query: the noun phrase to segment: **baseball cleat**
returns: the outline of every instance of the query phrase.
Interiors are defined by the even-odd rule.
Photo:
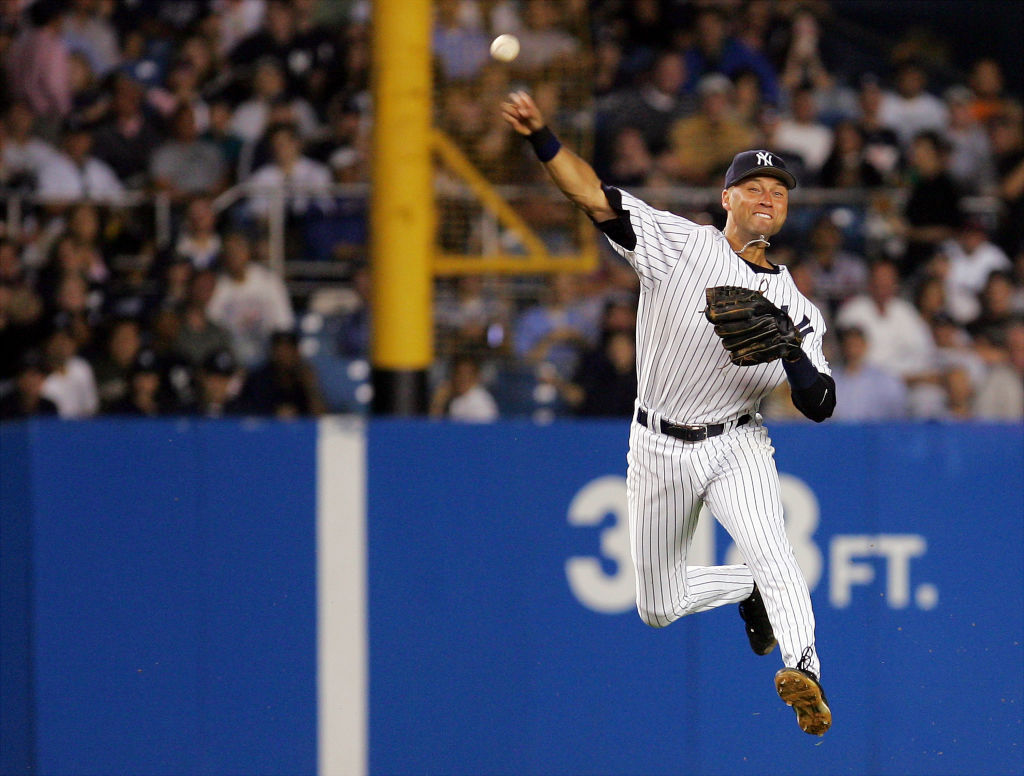
[[[746,632],[752,650],[759,655],[766,655],[773,651],[777,643],[770,620],[756,584],[755,583],[751,596],[738,604],[739,612],[746,624]]]
[[[775,685],[780,698],[795,711],[800,729],[809,734],[821,736],[831,727],[832,717],[823,689],[814,674],[801,668],[786,667],[778,671],[775,678]]]

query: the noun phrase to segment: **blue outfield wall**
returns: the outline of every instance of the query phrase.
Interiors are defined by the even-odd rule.
[[[28,746],[0,753],[0,773],[69,776],[80,774],[201,774],[314,773],[316,768],[315,476],[316,424],[162,421],[73,423],[42,421],[0,427],[3,538],[31,531],[30,640],[31,717],[8,705],[6,677],[1,711],[4,734]],[[5,578],[3,621],[9,623],[7,600],[18,603]],[[8,665],[7,638],[2,661]]]
[[[369,661],[340,670],[368,671],[369,697],[317,697],[317,566],[337,556],[316,537],[317,513],[340,511],[345,488],[324,499],[316,446],[329,424],[265,422],[41,422],[0,426],[0,558],[3,562],[0,772],[51,774],[311,774],[317,772],[317,708],[367,709],[368,759],[372,774],[913,774],[1020,774],[1024,766],[1024,427],[983,425],[783,426],[774,429],[788,530],[813,591],[825,683],[836,721],[823,740],[803,735],[771,684],[780,659],[750,654],[735,607],[723,607],[655,631],[642,625],[633,608],[625,508],[625,422],[471,425],[373,420],[366,430]],[[710,518],[697,530],[693,563],[732,561],[736,550]]]

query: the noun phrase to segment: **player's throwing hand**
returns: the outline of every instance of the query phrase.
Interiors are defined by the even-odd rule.
[[[503,118],[520,134],[526,136],[544,127],[544,121],[539,109],[529,94],[523,91],[509,93],[507,100],[501,106]]]

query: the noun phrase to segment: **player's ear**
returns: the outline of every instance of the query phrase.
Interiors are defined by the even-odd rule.
[[[729,211],[731,209],[729,205],[729,189],[723,189],[721,197],[721,202],[722,206],[725,211]]]

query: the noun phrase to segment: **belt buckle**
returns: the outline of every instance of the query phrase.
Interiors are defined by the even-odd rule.
[[[708,439],[708,429],[707,425],[693,425],[691,426],[686,426],[687,430],[698,437],[697,441],[703,441]]]

